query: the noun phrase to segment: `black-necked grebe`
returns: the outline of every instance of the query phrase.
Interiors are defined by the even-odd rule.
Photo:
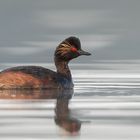
[[[0,72],[0,89],[31,89],[56,88],[73,88],[73,84],[70,70],[68,66],[69,61],[81,55],[91,55],[90,53],[86,52],[81,49],[81,44],[79,39],[75,37],[69,37],[59,44],[59,45],[56,49],[54,56],[55,63],[57,70],[57,72],[38,66],[22,66],[10,68]]]

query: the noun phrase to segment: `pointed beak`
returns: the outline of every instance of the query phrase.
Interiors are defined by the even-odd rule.
[[[78,50],[79,54],[82,55],[87,55],[88,56],[92,54],[90,53],[82,50]]]

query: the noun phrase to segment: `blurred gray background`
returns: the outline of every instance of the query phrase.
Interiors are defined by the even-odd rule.
[[[82,62],[83,63],[92,63],[93,61],[104,60],[135,60],[140,59],[140,15],[140,0],[0,0],[0,63],[48,63],[53,62],[53,54],[56,47],[61,41],[70,36],[76,36],[80,38],[82,44],[82,48],[87,51],[91,52],[93,55],[90,57],[81,57],[73,61],[76,63]]]

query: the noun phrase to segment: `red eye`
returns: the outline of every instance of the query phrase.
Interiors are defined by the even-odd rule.
[[[77,52],[77,49],[74,47],[72,47],[71,50],[73,52]]]

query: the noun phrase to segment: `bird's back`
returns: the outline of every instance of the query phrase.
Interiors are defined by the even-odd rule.
[[[0,89],[14,89],[12,88],[18,89],[16,88],[20,89],[31,88],[29,89],[36,88],[40,88],[38,89],[45,88],[61,88],[66,87],[70,88],[70,81],[66,78],[51,70],[38,66],[18,66],[20,67],[15,67],[7,69],[1,72],[0,73]]]

